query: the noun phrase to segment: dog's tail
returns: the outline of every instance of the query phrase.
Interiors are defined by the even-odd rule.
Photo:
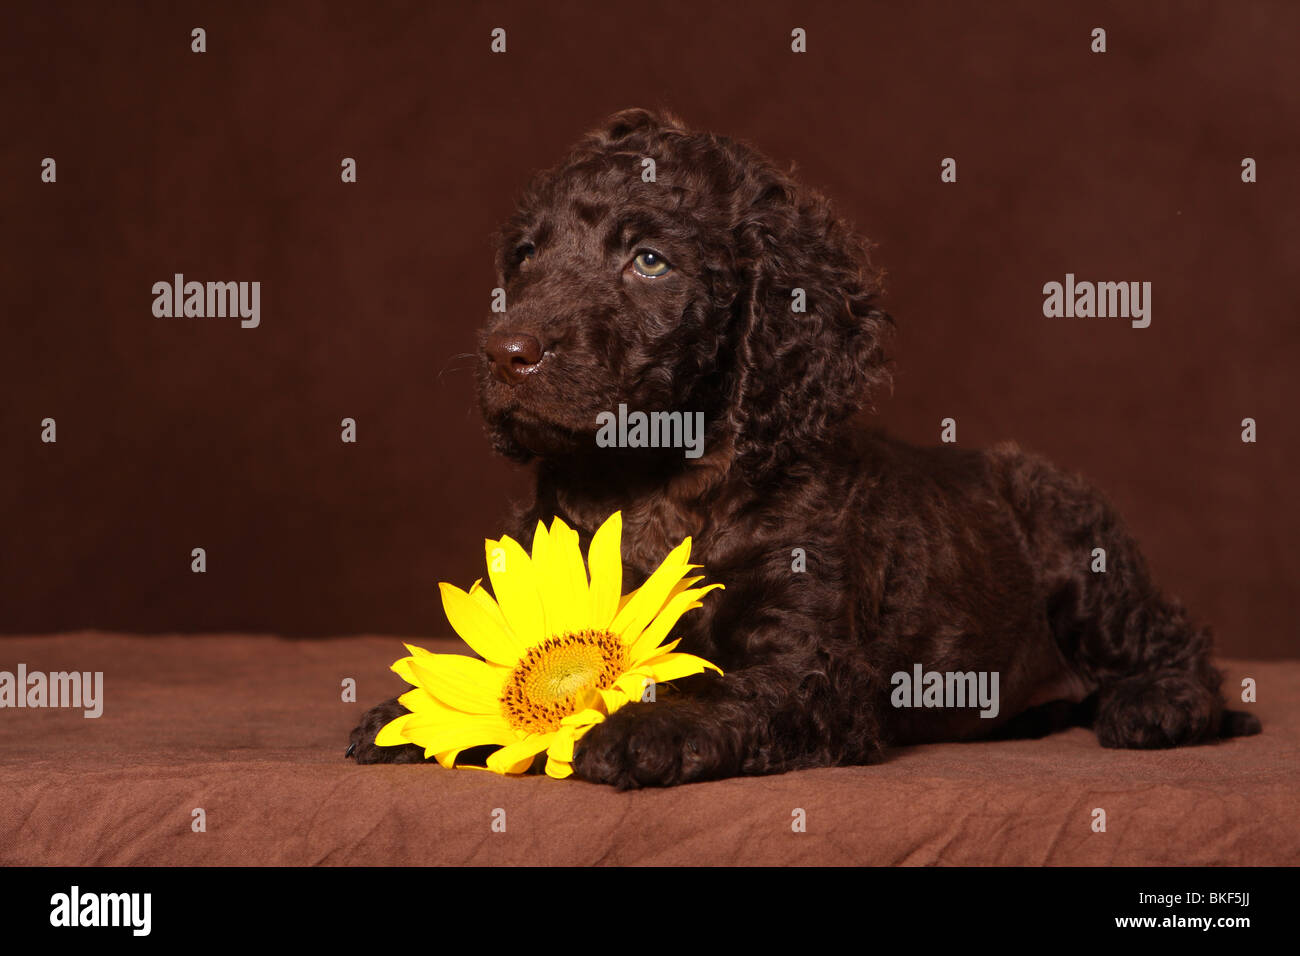
[[[1225,710],[1222,716],[1219,734],[1220,738],[1226,738],[1259,734],[1263,728],[1259,719],[1254,715],[1243,711]]]

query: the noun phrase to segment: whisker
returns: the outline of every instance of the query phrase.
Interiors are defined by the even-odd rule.
[[[438,374],[437,378],[441,380],[443,376],[449,371],[471,370],[474,365],[474,360],[478,357],[473,353],[460,353],[450,357],[442,369]],[[470,363],[457,366],[452,364],[463,359],[470,359]]]

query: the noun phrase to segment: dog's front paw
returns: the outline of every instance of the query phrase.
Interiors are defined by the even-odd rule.
[[[575,774],[582,779],[628,789],[649,786],[668,786],[722,775],[722,756],[717,739],[710,739],[701,714],[686,701],[652,703],[632,702],[590,729],[577,743],[572,764]]]
[[[399,702],[396,697],[372,708],[363,715],[357,727],[352,730],[350,737],[350,745],[345,753],[345,757],[353,757],[358,764],[393,763],[421,763],[425,760],[423,748],[412,744],[397,746],[377,746],[374,741],[380,729],[397,717],[408,712]]]

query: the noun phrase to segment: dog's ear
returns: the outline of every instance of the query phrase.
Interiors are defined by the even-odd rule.
[[[741,290],[735,304],[737,366],[731,413],[736,424],[736,453],[760,468],[794,457],[824,438],[834,426],[871,403],[873,394],[891,384],[891,370],[884,351],[893,329],[892,319],[875,305],[881,276],[871,267],[868,244],[835,215],[822,195],[802,187],[770,167],[754,171],[747,190],[752,198],[743,209],[736,229]]]

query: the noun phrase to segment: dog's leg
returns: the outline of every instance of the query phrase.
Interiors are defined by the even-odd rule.
[[[352,757],[360,764],[387,763],[421,763],[425,761],[424,752],[421,747],[411,744],[396,746],[377,746],[374,741],[380,729],[389,722],[407,711],[399,702],[396,697],[372,708],[363,715],[360,722],[350,735],[350,744],[344,757]]]
[[[1050,623],[1065,659],[1089,682],[1098,688],[1095,729],[1102,746],[1132,748],[1176,747],[1222,736],[1258,733],[1261,725],[1253,715],[1226,710],[1220,691],[1222,675],[1211,663],[1213,641],[1209,628],[1193,625],[1181,603],[1164,597],[1151,581],[1143,556],[1112,507],[1080,478],[1056,471],[1039,458],[1000,451],[1010,497],[1022,514],[1022,523],[1044,573]]]
[[[665,695],[657,701],[629,703],[589,731],[575,747],[574,772],[583,779],[626,788],[667,785],[746,774],[777,773],[805,767],[878,762],[882,756],[882,745],[873,701],[888,695],[872,687],[868,672],[857,661],[839,666],[821,659],[750,667],[719,676],[692,677],[690,694]]]
[[[1206,741],[1222,736],[1259,733],[1261,724],[1254,715],[1226,710],[1219,688],[1223,675],[1211,665],[1212,639],[1208,628],[1193,626],[1182,606],[1152,592],[1127,604],[1119,599],[1098,622],[1109,636],[1099,635],[1107,677],[1101,681],[1094,727],[1100,743],[1105,747],[1150,749],[1173,747]]]

